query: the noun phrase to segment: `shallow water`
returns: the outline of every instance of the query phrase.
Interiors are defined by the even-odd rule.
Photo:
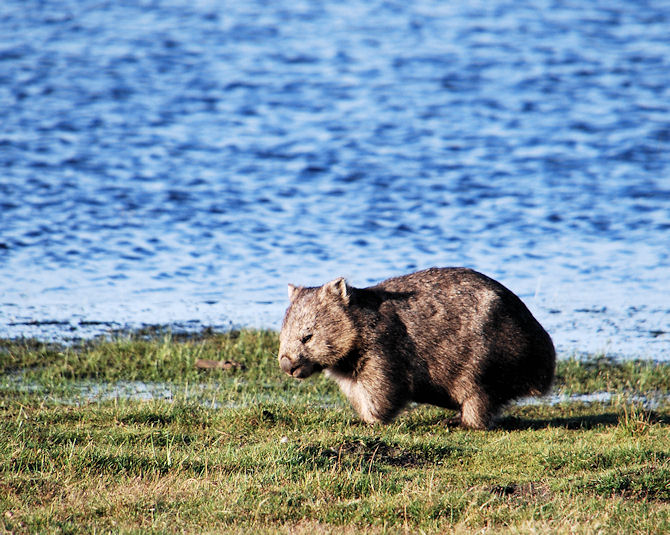
[[[627,357],[670,358],[670,3],[521,1],[392,3],[371,1],[274,2],[144,1],[131,6],[113,2],[5,0],[0,8],[0,336],[77,337],[146,324],[171,324],[184,329],[238,325],[278,327],[286,302],[286,283],[317,284],[343,274],[358,286],[432,265],[467,265],[493,276],[520,295],[552,335],[561,353],[600,352]]]
[[[238,394],[222,398],[221,393],[226,391],[225,386],[214,383],[197,383],[184,386],[158,382],[133,381],[101,382],[84,380],[69,385],[69,391],[59,395],[45,394],[46,398],[67,404],[76,404],[122,400],[145,402],[152,401],[185,401],[213,408],[236,408],[254,406],[263,401],[276,402],[276,396],[270,393],[255,393],[251,396],[244,398]],[[644,395],[629,393],[625,394],[602,391],[586,394],[550,394],[540,397],[522,398],[511,403],[515,405],[554,405],[570,403],[595,404],[627,403],[649,410],[654,410],[668,403],[670,396],[667,392],[651,392]],[[44,388],[37,383],[28,382],[19,375],[9,378],[8,387],[27,393],[44,392]],[[325,396],[315,401],[317,406],[333,408],[335,401]]]

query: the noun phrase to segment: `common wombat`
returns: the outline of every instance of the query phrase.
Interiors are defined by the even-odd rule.
[[[362,419],[367,423],[391,421],[408,402],[428,403],[451,409],[460,409],[462,426],[479,429],[488,428],[501,407],[514,398],[546,393],[551,386],[555,364],[555,351],[550,337],[518,297],[502,285],[487,276],[466,268],[433,268],[387,280],[375,286],[361,289],[349,286],[341,277],[318,288],[288,286],[290,303],[285,315],[280,335],[279,362],[283,372],[301,379],[323,370],[337,382]]]

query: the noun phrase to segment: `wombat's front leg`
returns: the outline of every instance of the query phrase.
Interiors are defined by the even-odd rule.
[[[474,429],[487,429],[492,426],[494,413],[491,410],[490,404],[486,396],[480,393],[474,393],[465,399],[461,406],[461,425],[467,428]]]
[[[387,388],[391,386],[378,381],[369,383],[364,376],[355,378],[351,375],[330,369],[325,372],[337,382],[341,389],[363,421],[370,424],[377,423],[388,423],[398,414],[405,404],[405,400],[396,393],[392,392],[393,388]]]

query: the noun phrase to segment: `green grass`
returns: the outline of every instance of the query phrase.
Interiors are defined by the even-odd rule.
[[[670,365],[643,361],[618,363],[602,359],[559,361],[555,391],[566,394],[605,391],[615,394],[610,403],[513,405],[504,414],[496,431],[465,431],[451,424],[452,413],[432,407],[412,407],[389,426],[362,425],[332,383],[320,376],[301,382],[283,377],[276,363],[277,334],[269,331],[245,331],[188,338],[160,334],[91,342],[72,347],[50,346],[29,341],[2,341],[0,349],[0,530],[17,533],[163,532],[168,533],[422,533],[670,533],[670,405]],[[171,400],[139,401],[117,393],[128,380],[156,384],[170,392]],[[245,365],[245,370],[196,370],[197,359],[232,360]],[[631,400],[649,394],[659,401],[652,412]]]

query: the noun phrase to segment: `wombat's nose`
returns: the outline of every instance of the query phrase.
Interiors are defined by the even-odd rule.
[[[293,366],[293,365],[290,359],[285,355],[284,355],[280,357],[280,366],[283,372],[290,374],[292,370]]]

